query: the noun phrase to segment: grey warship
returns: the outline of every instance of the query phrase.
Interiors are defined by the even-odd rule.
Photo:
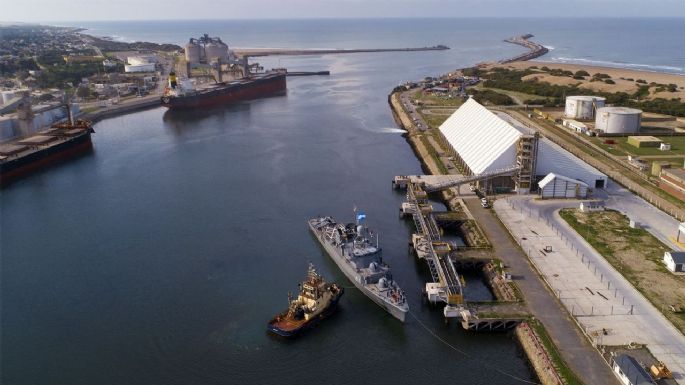
[[[351,282],[369,298],[396,318],[403,322],[409,309],[404,292],[393,279],[389,266],[382,261],[381,250],[378,246],[378,234],[375,234],[375,246],[373,242],[374,235],[365,224],[365,213],[356,212],[356,223],[343,224],[336,223],[331,216],[310,219],[308,223],[311,230],[329,255]]]

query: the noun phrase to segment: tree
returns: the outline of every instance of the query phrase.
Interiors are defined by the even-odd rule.
[[[84,87],[82,86],[83,87],[79,87],[76,92],[76,95],[81,98],[88,98],[91,94],[90,90],[88,87]]]

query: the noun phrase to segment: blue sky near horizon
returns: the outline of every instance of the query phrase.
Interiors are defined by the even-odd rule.
[[[67,1],[37,0],[7,1],[0,16],[1,21],[29,22],[117,20],[221,19],[338,18],[373,17],[594,17],[685,17],[685,0],[237,0],[206,2],[201,5],[185,0],[71,0]]]

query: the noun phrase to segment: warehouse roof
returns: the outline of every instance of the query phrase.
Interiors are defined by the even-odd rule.
[[[685,264],[685,252],[679,251],[672,251],[668,252],[674,262],[674,263],[681,264]]]
[[[546,185],[550,183],[556,179],[563,180],[568,182],[572,182],[572,183],[581,185],[585,187],[590,187],[585,183],[581,181],[553,173],[548,173],[538,184],[540,188],[544,188]]]
[[[470,98],[441,125],[439,129],[453,148],[466,163],[473,174],[480,174],[485,172],[512,166],[516,155],[516,144],[522,133],[505,121],[478,103],[474,99]]]

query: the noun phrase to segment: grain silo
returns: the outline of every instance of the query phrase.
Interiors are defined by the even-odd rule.
[[[228,51],[228,46],[224,43],[218,38],[213,38],[205,44],[205,55],[207,63],[211,63],[219,61],[223,63],[227,63],[229,58]]]
[[[195,39],[190,39],[189,43],[186,44],[185,49],[185,54],[187,63],[200,63],[201,57],[201,46],[197,43]]]
[[[595,111],[600,108],[604,107],[606,99],[604,97],[592,96],[567,96],[565,104],[565,116],[574,119],[591,119],[595,117]]]
[[[624,107],[605,107],[599,109],[596,111],[595,130],[604,133],[610,134],[633,133],[639,132],[641,126],[642,114],[642,110]]]

